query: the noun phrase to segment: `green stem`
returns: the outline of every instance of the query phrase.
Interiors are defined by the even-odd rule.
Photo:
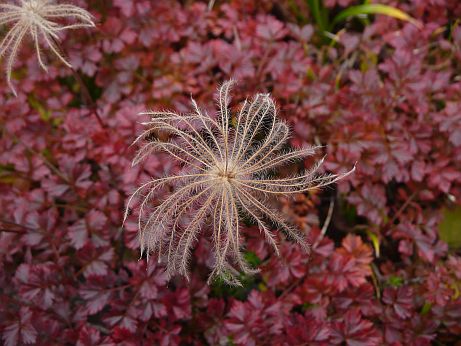
[[[330,24],[328,18],[328,12],[323,6],[321,0],[306,0],[308,5],[312,12],[312,14],[314,18],[319,29],[321,30],[322,34],[326,31],[330,30],[329,29]]]

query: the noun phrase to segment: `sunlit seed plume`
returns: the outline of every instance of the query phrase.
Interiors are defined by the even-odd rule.
[[[8,25],[9,29],[0,44],[0,57],[5,57],[6,61],[6,70],[7,82],[14,94],[16,93],[11,81],[11,76],[14,63],[17,57],[20,46],[26,37],[31,38],[35,48],[39,64],[46,72],[47,68],[43,61],[40,44],[43,42],[65,65],[71,67],[70,63],[65,58],[57,45],[60,32],[67,29],[74,29],[95,26],[90,13],[80,7],[68,4],[58,4],[53,0],[17,0],[10,3],[4,3],[0,4],[0,25]],[[63,20],[71,20],[72,22],[66,25],[59,23]]]
[[[179,162],[182,168],[179,174],[152,180],[139,187],[129,199],[125,219],[134,200],[139,198],[139,215],[138,222],[141,253],[155,253],[166,262],[167,271],[170,276],[178,273],[188,277],[188,264],[192,249],[201,230],[205,228],[211,230],[215,264],[209,280],[218,276],[231,285],[239,285],[235,265],[246,274],[258,272],[248,266],[243,256],[240,232],[242,227],[241,216],[252,219],[278,255],[277,245],[271,229],[279,229],[297,242],[308,252],[309,247],[303,235],[288,223],[281,214],[270,205],[269,200],[280,196],[301,193],[331,184],[353,172],[355,168],[344,174],[318,174],[323,159],[301,174],[280,178],[275,174],[278,168],[316,153],[319,147],[307,147],[289,150],[285,148],[291,132],[286,123],[277,118],[276,107],[269,94],[258,94],[251,100],[245,101],[234,119],[229,108],[230,100],[229,92],[234,83],[230,80],[221,86],[217,95],[219,112],[216,120],[208,115],[192,100],[193,113],[181,115],[173,112],[146,112],[141,114],[150,116],[150,121],[143,123],[147,128],[135,141],[144,143],[133,161],[133,166],[155,151],[163,151]],[[159,132],[169,134],[169,140],[151,139]],[[155,204],[162,192],[168,195]],[[174,189],[169,193],[168,187]]]

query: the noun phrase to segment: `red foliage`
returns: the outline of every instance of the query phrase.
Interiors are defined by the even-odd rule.
[[[28,344],[127,345],[231,344],[240,345],[411,345],[450,344],[461,334],[461,256],[439,239],[438,228],[444,208],[461,199],[461,28],[453,24],[461,14],[461,5],[455,0],[393,2],[423,23],[422,28],[379,15],[364,28],[360,22],[347,24],[337,43],[324,45],[314,27],[296,16],[288,1],[246,0],[216,1],[211,12],[204,1],[147,1],[143,0],[77,1],[96,16],[98,24],[96,31],[68,32],[62,46],[88,86],[105,127],[98,125],[92,107],[86,105],[71,71],[49,56],[49,73],[41,72],[31,47],[24,47],[13,78],[19,97],[13,98],[3,78],[0,82],[0,288],[0,333],[4,345]],[[260,276],[241,278],[246,287],[234,290],[219,284],[205,285],[212,259],[208,242],[201,238],[191,265],[191,282],[179,278],[166,283],[163,264],[138,259],[135,217],[122,228],[121,222],[127,196],[142,182],[178,169],[162,155],[153,155],[143,167],[130,168],[134,150],[130,145],[140,132],[138,112],[146,108],[187,110],[190,95],[209,108],[213,107],[212,95],[218,83],[231,77],[241,80],[236,102],[248,95],[267,90],[278,101],[281,115],[294,126],[294,145],[322,143],[328,153],[327,169],[338,172],[350,169],[350,162],[358,162],[356,173],[335,188],[285,201],[281,209],[302,229],[311,234],[312,254],[307,258],[294,243],[279,237],[281,256],[277,257],[250,225],[245,230],[248,261],[262,268]],[[334,201],[333,214],[325,235],[321,233],[330,200]],[[324,1],[328,7],[346,6],[356,2],[347,0]]]

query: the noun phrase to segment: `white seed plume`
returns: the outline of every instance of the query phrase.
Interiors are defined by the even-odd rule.
[[[209,116],[192,99],[193,113],[182,115],[171,112],[159,112],[153,111],[142,113],[150,116],[150,121],[143,123],[148,129],[134,142],[144,142],[133,162],[133,166],[155,151],[164,151],[182,165],[179,174],[152,180],[139,187],[130,198],[125,216],[126,220],[130,206],[136,198],[140,198],[138,225],[141,253],[157,253],[160,259],[166,260],[167,271],[170,276],[178,273],[188,277],[188,267],[191,251],[201,230],[205,228],[211,230],[215,263],[210,280],[217,275],[232,285],[238,285],[237,272],[231,265],[235,263],[244,274],[258,272],[248,267],[243,257],[240,233],[242,225],[241,217],[245,216],[255,222],[278,255],[278,250],[271,226],[281,230],[297,242],[308,252],[309,247],[303,235],[288,223],[279,212],[268,204],[270,198],[305,192],[331,184],[353,172],[355,168],[344,174],[317,174],[323,159],[302,174],[279,178],[275,175],[277,168],[316,153],[318,147],[308,147],[290,150],[285,148],[290,132],[287,124],[277,118],[275,105],[269,94],[258,94],[250,101],[246,101],[233,119],[229,108],[230,100],[229,93],[234,81],[228,81],[222,85],[217,95],[219,111],[217,121]],[[164,141],[153,137],[160,132],[169,135],[169,140]],[[167,197],[154,204],[161,192],[167,193]],[[174,192],[169,192],[168,187],[172,187]]]
[[[56,4],[54,0],[18,0],[11,3],[4,3],[0,4],[0,25],[10,25],[9,29],[0,44],[0,57],[6,57],[6,68],[7,82],[14,94],[16,93],[11,81],[11,75],[14,63],[17,57],[19,49],[23,41],[27,36],[31,38],[35,48],[39,64],[46,72],[47,68],[43,60],[40,46],[41,42],[45,43],[49,48],[66,66],[71,67],[70,63],[65,58],[57,45],[60,32],[67,29],[74,29],[95,26],[90,13],[80,7],[68,4]],[[62,20],[70,20],[73,22],[67,25],[59,23]]]

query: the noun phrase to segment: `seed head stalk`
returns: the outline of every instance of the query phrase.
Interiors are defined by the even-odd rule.
[[[91,112],[96,118],[100,126],[106,130],[107,126],[103,121],[100,115],[99,116],[98,108],[96,103],[91,96],[89,90],[78,71],[72,66],[68,66],[71,71],[74,78],[79,85],[81,92],[82,97],[85,104],[89,108]],[[52,38],[54,44],[59,52],[63,57],[67,55],[61,45],[59,41],[54,38]]]

